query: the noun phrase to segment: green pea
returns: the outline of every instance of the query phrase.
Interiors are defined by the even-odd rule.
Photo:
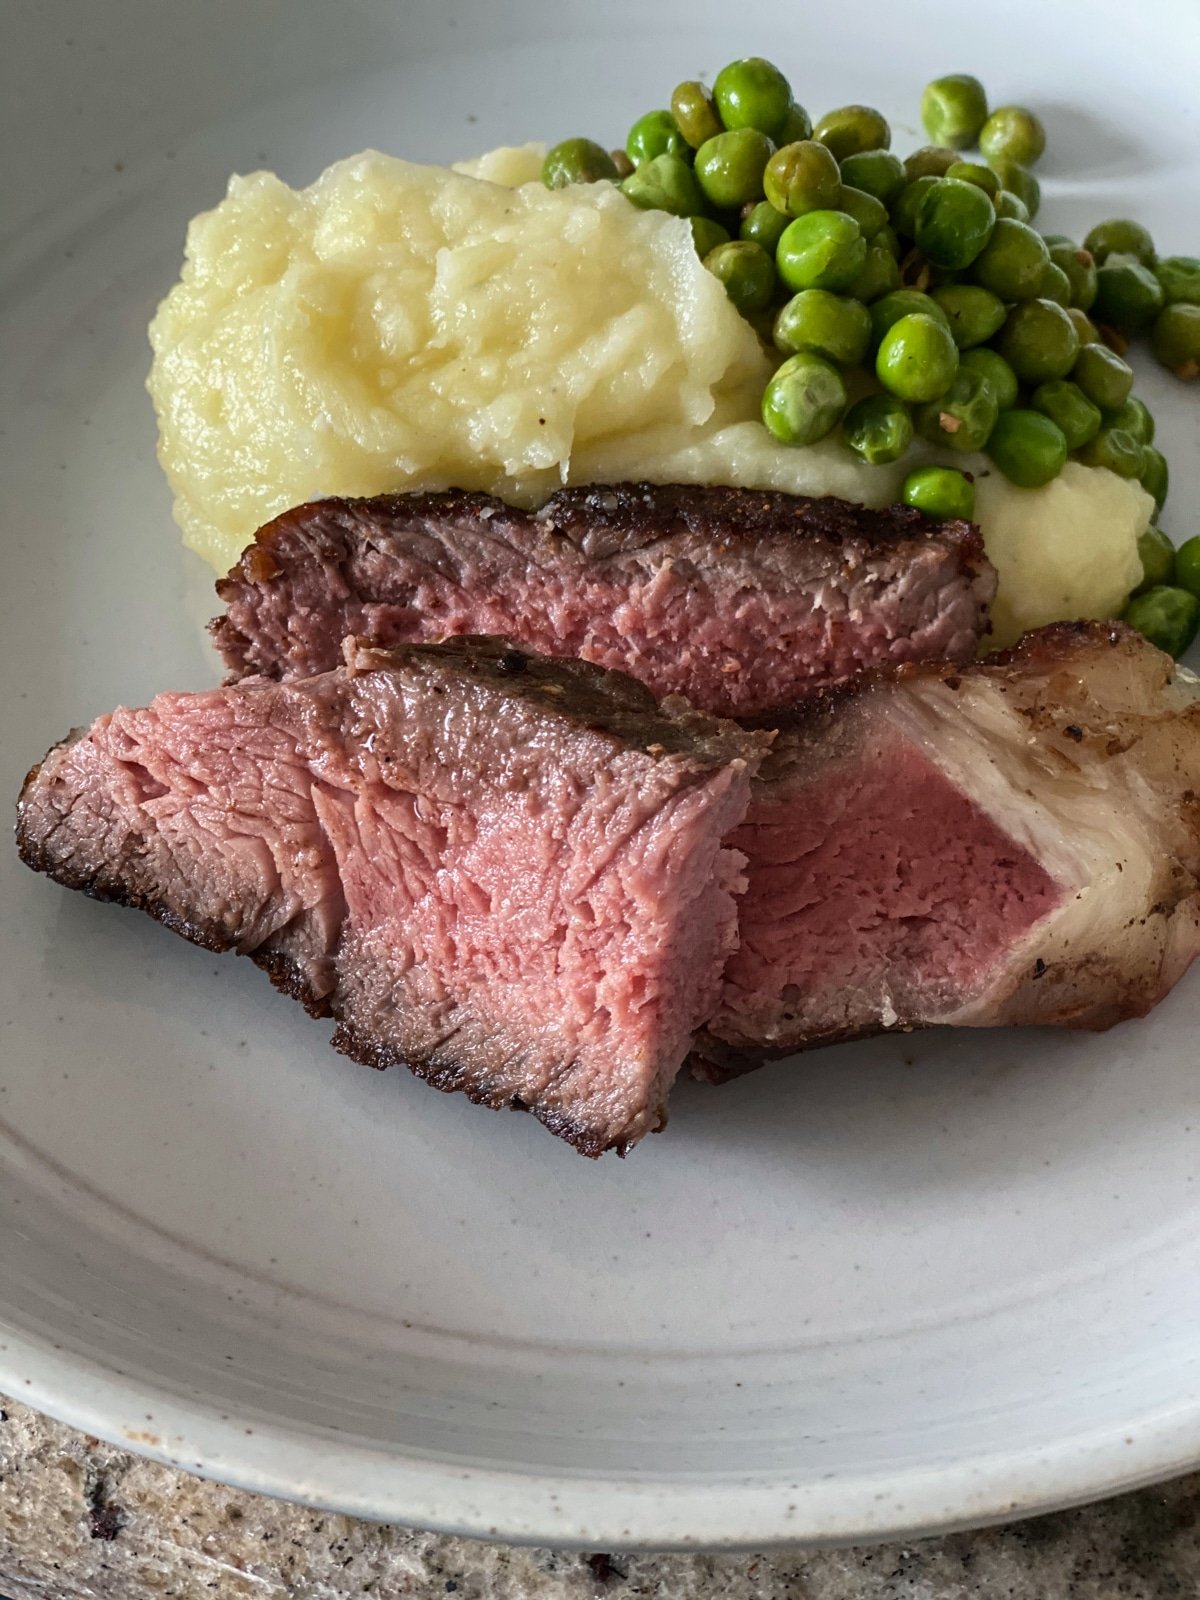
[[[979,133],[979,146],[989,163],[996,158],[1006,158],[1026,166],[1033,166],[1044,153],[1046,143],[1045,130],[1039,118],[1026,108],[1014,105],[999,107],[988,116]]]
[[[1043,237],[1048,249],[1052,253],[1058,247],[1065,247],[1073,250],[1078,248],[1072,238],[1068,235],[1055,233],[1044,233]]]
[[[987,101],[984,87],[977,78],[967,74],[951,74],[931,81],[924,89],[921,99],[921,113],[923,125],[935,145],[964,149],[975,146],[987,117]]]
[[[1104,344],[1097,342],[1082,346],[1070,375],[1088,398],[1105,412],[1118,410],[1129,397],[1134,379],[1133,369]]]
[[[915,242],[927,259],[937,266],[953,270],[960,270],[970,265],[985,247],[996,226],[995,210],[987,194],[976,185],[948,177],[935,181],[924,196],[917,214]]]
[[[892,242],[891,229],[884,229],[868,242],[866,260],[860,272],[848,287],[847,294],[868,305],[898,289],[901,284],[900,268]]]
[[[858,224],[844,213],[830,210],[811,211],[793,220],[785,230],[779,242],[776,259],[779,275],[786,287],[795,292],[811,287],[839,291],[848,289],[866,263],[867,246]]]
[[[841,177],[836,160],[826,147],[813,140],[791,142],[775,152],[767,163],[763,177],[766,198],[778,210],[793,218],[810,212],[835,209],[840,195]]]
[[[1049,259],[1049,252],[1039,234],[1027,224],[1009,218],[998,218],[990,239],[972,265],[976,281],[1005,301],[1031,300],[1037,296]]]
[[[888,224],[888,212],[882,202],[865,192],[843,183],[837,203],[836,208],[853,218],[859,225],[864,237],[869,241]]]
[[[1176,565],[1176,552],[1169,538],[1156,526],[1151,524],[1138,539],[1138,553],[1142,563],[1143,577],[1141,583],[1132,591],[1135,596],[1157,586],[1171,584],[1175,577]],[[1181,582],[1181,587],[1190,588],[1187,583]],[[1200,540],[1192,541],[1200,547]]]
[[[986,342],[1002,327],[1006,316],[1005,304],[989,291],[975,285],[960,283],[934,289],[932,297],[946,314],[951,332],[959,349],[964,350]]]
[[[907,477],[902,488],[902,501],[931,517],[971,520],[974,514],[975,494],[972,479],[957,469],[933,466],[927,466],[916,470]]]
[[[1192,536],[1176,551],[1175,568],[1175,577],[1178,584],[1188,592],[1200,598],[1200,536]]]
[[[1113,328],[1131,336],[1147,331],[1163,307],[1163,291],[1153,272],[1133,256],[1112,254],[1099,267],[1097,273],[1097,292],[1093,310],[1094,318],[1100,325]]]
[[[1001,189],[994,202],[998,218],[1019,221],[1028,224],[1031,215],[1028,207],[1024,201],[1009,191]]]
[[[1164,455],[1152,445],[1142,444],[1142,467],[1138,476],[1140,484],[1154,499],[1156,506],[1156,513],[1161,511],[1166,499],[1169,487],[1169,470],[1167,461]]]
[[[730,237],[727,229],[710,217],[702,215],[693,215],[690,220],[693,240],[697,253],[702,259],[719,246],[729,241]]]
[[[792,90],[786,77],[771,63],[760,57],[738,59],[721,69],[713,83],[713,96],[717,109],[726,130],[753,129],[772,139],[781,133],[793,104]]]
[[[768,136],[753,128],[742,127],[715,136],[700,147],[695,156],[695,175],[706,200],[718,210],[735,209],[763,198],[763,176],[774,149]]]
[[[690,147],[696,149],[722,131],[722,124],[710,92],[699,80],[687,80],[676,86],[671,99],[671,112],[677,127]]]
[[[893,202],[891,209],[892,224],[899,234],[909,239],[914,239],[920,209],[926,196],[939,179],[932,175],[926,175],[909,182]]]
[[[987,166],[977,163],[962,161],[957,161],[947,170],[945,177],[971,183],[983,189],[994,202],[1001,189],[999,180],[993,171]]]
[[[1143,401],[1131,395],[1121,407],[1109,413],[1104,419],[1106,425],[1121,428],[1130,433],[1141,444],[1148,445],[1153,443],[1156,431],[1156,425],[1153,415]]]
[[[605,180],[614,181],[617,177],[617,168],[610,153],[594,141],[582,138],[573,138],[561,142],[550,149],[544,159],[541,176],[546,188],[556,189],[577,183],[587,183]]]
[[[1158,361],[1182,379],[1191,381],[1200,378],[1200,305],[1183,302],[1176,302],[1164,308],[1158,315],[1154,323],[1151,341],[1153,352]]]
[[[988,453],[1004,475],[1017,486],[1028,488],[1040,487],[1060,474],[1067,457],[1067,443],[1060,427],[1040,412],[1028,409],[1014,408],[1001,412],[988,443]]]
[[[1036,216],[1040,208],[1041,198],[1040,185],[1034,174],[1018,163],[1001,157],[991,158],[990,164],[999,181],[1002,191],[1016,195],[1026,207],[1030,219]]]
[[[862,190],[889,206],[907,182],[903,165],[899,157],[889,150],[876,149],[852,153],[840,161],[841,179],[844,184]]]
[[[865,462],[872,465],[890,464],[902,458],[910,446],[914,432],[911,416],[902,402],[887,394],[874,394],[865,397],[852,406],[846,415],[843,427],[846,444]]]
[[[1095,261],[1088,250],[1068,244],[1057,243],[1049,247],[1051,263],[1065,275],[1069,289],[1069,298],[1066,303],[1088,312],[1095,300],[1097,289],[1097,270]]]
[[[776,315],[772,335],[775,346],[787,355],[809,350],[841,366],[857,366],[863,361],[869,345],[871,329],[869,312],[861,302],[818,289],[808,289],[800,292],[787,301]]]
[[[1128,604],[1123,615],[1125,621],[1139,632],[1153,645],[1175,658],[1181,656],[1193,642],[1200,627],[1200,599],[1186,589],[1161,584],[1135,596]]]
[[[945,311],[932,297],[917,290],[900,288],[885,295],[870,306],[870,314],[872,329],[872,343],[877,346],[891,327],[902,318],[911,315],[925,315],[941,322],[946,329],[950,331],[950,321]]]
[[[1144,464],[1144,447],[1125,430],[1103,426],[1096,434],[1078,453],[1078,459],[1086,465],[1108,469],[1123,478],[1134,479],[1140,477]]]
[[[1156,253],[1152,237],[1145,227],[1130,219],[1108,219],[1092,227],[1084,241],[1084,248],[1091,253],[1099,267],[1112,255],[1132,256],[1145,266],[1153,267],[1156,260]]]
[[[1173,256],[1160,259],[1154,265],[1155,274],[1163,290],[1165,304],[1170,305],[1176,303],[1200,304],[1200,258],[1188,256]]]
[[[1049,417],[1062,431],[1067,441],[1068,450],[1075,451],[1091,441],[1100,430],[1103,420],[1100,410],[1083,393],[1076,384],[1065,378],[1040,383],[1033,391],[1029,402],[1034,409]]]
[[[1068,307],[1068,314],[1077,333],[1081,346],[1099,342],[1099,332],[1090,318],[1084,311],[1077,307]]]
[[[1074,367],[1079,351],[1078,335],[1064,308],[1051,301],[1039,298],[1019,303],[1009,312],[996,343],[997,350],[1008,362],[1021,381],[1032,384],[1066,377]]]
[[[811,140],[813,136],[813,128],[811,120],[806,110],[794,102],[775,141],[777,145],[782,146],[788,143]]]
[[[918,407],[915,417],[916,430],[927,440],[961,453],[983,450],[998,419],[999,405],[990,384],[976,372],[960,367],[949,388],[937,398]]]
[[[1071,288],[1070,281],[1065,271],[1052,260],[1047,266],[1039,290],[1039,298],[1050,300],[1066,309],[1070,306]]]
[[[888,328],[880,342],[876,357],[876,373],[883,386],[902,400],[919,403],[936,398],[948,389],[958,369],[958,352],[948,328],[932,316],[912,314],[902,317]]]
[[[833,110],[820,119],[814,129],[813,138],[827,146],[839,162],[851,155],[866,151],[889,149],[891,140],[890,126],[882,114],[872,107],[855,104]]]
[[[905,176],[910,183],[924,176],[943,177],[959,159],[957,151],[949,147],[930,145],[919,148],[904,160]]]
[[[741,240],[720,244],[704,258],[704,266],[724,284],[728,296],[739,311],[745,314],[766,309],[774,295],[777,280],[773,259],[757,244]]]
[[[775,438],[788,445],[810,445],[825,437],[839,422],[846,411],[847,399],[845,384],[837,368],[817,355],[805,352],[792,356],[779,367],[767,385],[762,402],[762,421]]]
[[[645,162],[621,182],[622,192],[639,208],[662,210],[678,216],[694,217],[705,212],[704,196],[691,167],[679,156],[664,154]]]
[[[690,147],[680,131],[671,112],[666,110],[656,110],[645,114],[632,125],[625,144],[626,153],[635,168],[644,162],[664,153],[682,156],[690,155]]]
[[[755,205],[741,221],[739,232],[741,238],[759,244],[773,256],[781,236],[788,224],[789,218],[766,200]]]
[[[630,176],[635,169],[634,164],[623,149],[618,147],[609,152],[617,174],[618,181],[623,181],[626,177]]]
[[[1017,377],[1003,357],[989,348],[977,347],[963,352],[960,358],[960,370],[969,370],[977,373],[991,388],[1001,412],[1010,409],[1018,403],[1019,387]]]

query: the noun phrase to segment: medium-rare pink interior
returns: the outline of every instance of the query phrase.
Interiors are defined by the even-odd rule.
[[[473,568],[465,579],[413,564],[392,564],[378,587],[398,598],[349,604],[343,626],[389,643],[479,633],[511,636],[540,653],[583,658],[606,668],[628,671],[661,697],[675,693],[718,715],[747,716],[787,703],[810,687],[848,679],[865,665],[923,659],[938,652],[949,635],[952,659],[962,659],[962,640],[974,640],[974,613],[957,573],[948,571],[941,551],[931,547],[915,554],[901,572],[875,566],[855,573],[845,584],[768,589],[744,562],[735,561],[702,574],[682,564],[647,564],[631,572],[526,565],[519,571]],[[294,631],[321,608],[317,595],[290,594],[286,602]]]
[[[776,1030],[801,1028],[815,1039],[858,1031],[878,1021],[918,1015],[930,1020],[985,988],[996,961],[1061,901],[1062,891],[1040,863],[912,745],[897,739],[884,748],[830,763],[817,779],[763,786],[731,843],[748,857],[749,886],[740,904],[741,944],[727,967],[721,1010],[710,1031],[732,1042],[762,1040]]]
[[[482,496],[399,496],[370,501],[329,501],[298,508],[268,526],[219,589],[229,611],[213,625],[216,640],[231,668],[279,676],[328,667],[346,633],[370,636],[386,643],[480,633],[506,635],[543,654],[580,657],[634,675],[660,697],[678,693],[713,714],[748,717],[849,677],[866,665],[972,657],[984,626],[995,580],[972,528],[914,518],[902,507],[882,514],[835,502],[740,491],[616,486],[608,491],[564,491],[535,518]]]
[[[247,952],[314,1011],[338,1018],[338,1046],[378,1066],[403,1061],[434,1083],[494,1105],[524,1106],[587,1154],[628,1146],[664,1122],[666,1094],[697,1027],[716,1005],[724,962],[735,942],[740,859],[721,842],[745,813],[750,775],[767,741],[681,709],[677,718],[660,715],[643,689],[577,664],[542,663],[482,642],[459,651],[353,651],[353,669],[279,685],[260,680],[206,693],[161,695],[145,710],[119,709],[49,755],[22,795],[19,839],[25,859],[74,887],[143,907],[199,943]]]
[[[553,1123],[605,1129],[599,1148],[630,1143],[664,1122],[667,1092],[696,1027],[716,1006],[722,963],[736,942],[735,890],[743,885],[736,858],[720,843],[747,800],[744,773],[725,768],[681,793],[647,782],[643,761],[620,758],[605,772],[567,765],[547,783],[433,805],[428,796],[374,784],[359,789],[324,774],[313,795],[316,814],[332,845],[347,903],[338,1006],[365,1053],[392,1033],[397,1008],[411,1013],[406,1029],[417,1054],[438,1064],[442,1078],[484,1060],[512,1095]]]

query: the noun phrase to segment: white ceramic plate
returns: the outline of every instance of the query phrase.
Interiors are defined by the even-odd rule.
[[[1200,978],[1195,973],[1151,1019],[1097,1038],[1021,1033],[895,1039],[829,1052],[715,1090],[680,1084],[669,1131],[624,1161],[583,1162],[527,1118],[494,1116],[394,1072],[379,1076],[331,1054],[325,1034],[246,963],[210,958],[137,915],[95,905],[32,876],[0,851],[0,1386],[91,1431],[223,1479],[375,1517],[592,1547],[845,1539],[980,1521],[1087,1497],[1191,1465],[1200,1457]],[[1045,224],[1074,229],[1131,208],[1175,251],[1200,247],[1200,16],[1194,0],[978,1],[969,7],[844,0],[835,8],[671,0],[523,0],[519,3],[77,0],[52,6],[8,0],[3,58],[0,648],[4,685],[0,791],[14,797],[25,767],[69,727],[116,703],[215,680],[197,625],[210,576],[181,552],[154,457],[144,325],[177,270],[186,218],[219,197],[228,171],[266,165],[306,182],[330,159],[372,144],[420,158],[453,158],[492,143],[585,130],[613,138],[681,78],[753,49],[780,59],[814,110],[858,98],[882,105],[909,146],[920,87],[934,71],[976,69],[1000,97],[1032,100],[1050,123]],[[1167,523],[1179,538],[1196,530],[1198,395],[1147,379],[1177,479]]]

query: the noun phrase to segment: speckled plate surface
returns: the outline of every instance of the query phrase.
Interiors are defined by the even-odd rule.
[[[237,1483],[381,1518],[592,1547],[848,1539],[986,1520],[1099,1494],[1200,1460],[1200,981],[1186,982],[1152,1018],[1097,1039],[1025,1033],[897,1039],[830,1052],[713,1090],[681,1084],[669,1131],[623,1162],[584,1163],[525,1118],[489,1115],[405,1077],[355,1069],[247,964],[205,956],[142,918],[85,902],[25,873],[10,848],[0,854],[0,1387],[94,1432]],[[115,703],[215,680],[197,625],[209,576],[180,549],[154,458],[144,325],[177,270],[186,218],[219,197],[228,171],[268,164],[304,182],[332,157],[372,144],[419,158],[453,158],[495,142],[622,128],[681,78],[753,49],[779,58],[810,105],[877,101],[913,144],[918,90],[934,70],[979,70],[998,96],[1033,100],[1051,125],[1045,223],[1070,229],[1133,207],[1174,251],[1198,247],[1200,15],[1192,0],[1043,5],[1040,0],[984,0],[967,10],[849,0],[835,8],[538,0],[511,4],[133,0],[7,1],[0,101],[0,366],[2,791],[14,797],[25,767],[68,728]],[[1182,538],[1199,488],[1197,395],[1147,379],[1176,478],[1167,524]]]

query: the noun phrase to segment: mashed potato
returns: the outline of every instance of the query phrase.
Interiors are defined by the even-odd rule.
[[[562,483],[641,478],[828,493],[875,506],[893,500],[918,457],[887,469],[861,465],[835,437],[807,450],[777,445],[757,419],[771,358],[695,254],[688,222],[633,207],[607,184],[548,191],[539,182],[543,146],[505,147],[452,170],[415,165],[371,152],[337,165],[300,193],[266,172],[232,180],[225,201],[190,225],[184,272],[150,326],[154,360],[148,384],[159,418],[159,449],[186,542],[224,572],[263,521],[310,497],[453,486],[484,489],[533,505]],[[963,459],[978,474],[978,519],[1001,578],[995,638],[1005,643],[1026,627],[1056,618],[1112,615],[1141,574],[1135,545],[1153,506],[1139,486],[1075,464],[1041,491],[1016,489],[980,459]]]
[[[162,304],[149,332],[155,355],[149,386],[159,417],[161,455],[187,542],[219,567],[227,568],[259,524],[282,509],[318,495],[372,493],[409,486],[487,488],[535,501],[561,483],[574,454],[625,440],[659,451],[682,448],[720,414],[753,415],[770,363],[754,335],[696,256],[687,221],[636,209],[610,185],[580,186],[554,193],[535,183],[511,189],[442,169],[367,154],[332,168],[300,194],[267,173],[232,180],[225,202],[190,225],[183,278]]]
[[[508,187],[514,187],[527,183],[539,183],[547,148],[543,142],[531,142],[520,146],[502,146],[476,157],[453,164],[452,171]]]
[[[1115,616],[1143,575],[1136,542],[1154,514],[1154,500],[1139,486],[1104,470],[1069,461],[1059,476],[1038,491],[1011,486],[995,469],[976,480],[976,511],[990,557],[1000,577],[992,618],[994,643],[1011,644],[1022,632],[1055,620]],[[988,465],[981,460],[974,470],[984,473]]]

